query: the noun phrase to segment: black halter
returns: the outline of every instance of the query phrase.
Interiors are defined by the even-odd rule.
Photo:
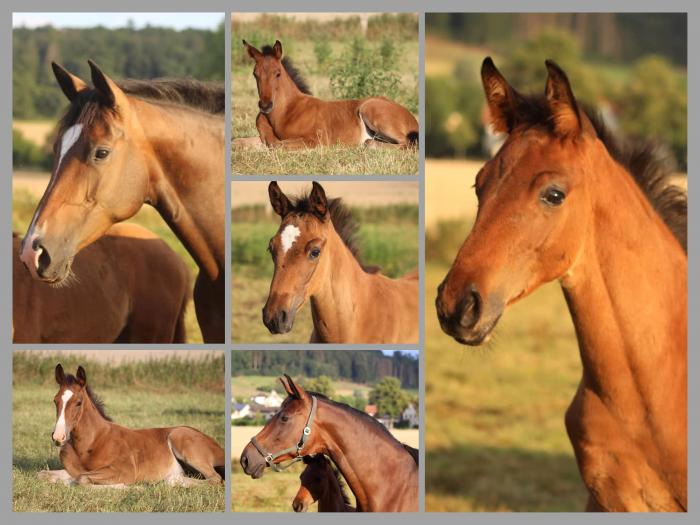
[[[255,436],[250,441],[253,445],[264,458],[266,462],[267,466],[278,472],[287,469],[293,464],[301,460],[303,456],[301,452],[310,434],[317,407],[317,401],[316,397],[311,395],[312,403],[311,409],[301,436],[296,446],[292,446],[276,453],[267,452],[261,444],[260,445]],[[276,459],[289,453],[295,453],[297,455],[285,465],[274,463]]]

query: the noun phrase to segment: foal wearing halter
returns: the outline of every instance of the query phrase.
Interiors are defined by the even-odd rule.
[[[176,80],[129,81],[117,84],[90,61],[93,88],[58,65],[53,63],[55,78],[71,104],[60,123],[54,147],[54,164],[51,178],[22,243],[21,259],[34,278],[53,283],[61,282],[68,275],[75,254],[104,234],[111,225],[134,216],[144,203],[154,206],[193,257],[200,269],[193,293],[197,317],[205,342],[223,342],[224,338],[224,126],[224,89],[192,81]]]
[[[495,129],[509,135],[501,150],[478,173],[475,186],[479,204],[476,222],[439,289],[436,304],[442,329],[463,344],[476,345],[487,339],[506,307],[532,292],[543,283],[557,279],[561,284],[576,330],[583,367],[582,379],[566,416],[566,426],[589,497],[588,510],[633,511],[684,511],[687,507],[687,259],[685,251],[686,194],[666,184],[667,169],[645,149],[624,151],[595,117],[579,108],[565,73],[550,60],[544,98],[524,97],[512,89],[488,57],[482,66],[482,79]]]
[[[314,328],[310,342],[329,343],[414,343],[418,341],[418,277],[416,271],[398,279],[391,279],[378,273],[369,273],[359,262],[353,238],[356,227],[349,212],[338,199],[328,200],[321,185],[315,182],[309,196],[298,198],[293,204],[274,181],[269,184],[270,203],[282,220],[278,232],[270,241],[268,249],[271,253],[275,268],[268,298],[263,311],[263,323],[273,333],[287,333],[292,329],[296,313],[306,300],[310,300]]]
[[[60,387],[54,399],[57,419],[52,437],[55,444],[61,447],[60,458],[65,470],[43,471],[38,474],[41,479],[69,484],[112,486],[119,487],[135,483],[164,481],[172,485],[192,485],[202,481],[186,477],[180,461],[196,470],[211,482],[222,483],[225,461],[224,451],[212,438],[191,427],[183,426],[166,428],[130,429],[114,423],[105,414],[101,403],[92,392],[87,384],[86,373],[82,366],[78,367],[76,376],[65,375],[62,366],[58,364],[55,370],[55,378]]]
[[[366,414],[346,405],[334,402],[316,393],[307,392],[286,375],[280,379],[288,395],[279,410],[242,451],[240,462],[245,473],[256,479],[261,478],[267,466],[276,470],[287,468],[282,463],[288,460],[292,462],[301,460],[303,456],[326,454],[338,468],[356,498],[358,511],[373,512],[415,512],[419,511],[418,496],[418,466],[409,452],[378,422]]]
[[[282,45],[278,39],[272,47],[266,46],[261,51],[242,40],[249,55],[255,62],[254,72],[259,96],[259,111],[256,124],[262,142],[268,146],[295,149],[339,144],[376,146],[381,145],[401,147],[417,146],[419,136],[417,120],[406,108],[384,97],[369,97],[361,99],[326,101],[313,97],[305,83],[286,57],[282,58]]]
[[[355,508],[351,506],[350,501],[344,490],[344,483],[338,470],[333,467],[330,460],[324,454],[314,456],[304,456],[303,461],[306,466],[300,477],[300,487],[293,501],[292,505],[294,512],[307,512],[309,507],[313,503],[318,502],[318,512],[354,512]]]

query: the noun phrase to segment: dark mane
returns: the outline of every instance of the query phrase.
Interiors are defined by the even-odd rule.
[[[353,505],[347,493],[347,485],[342,475],[331,459],[323,455],[318,456],[304,456],[302,460],[304,464],[309,465],[321,461],[325,461],[330,467],[337,481],[345,505],[349,506]]]
[[[225,94],[223,85],[212,82],[203,82],[190,79],[155,79],[153,80],[124,80],[117,83],[122,90],[129,95],[154,102],[171,104],[191,108],[207,113],[223,116],[225,108]],[[81,124],[88,127],[105,120],[108,115],[116,115],[115,110],[108,105],[102,95],[94,89],[84,89],[73,100],[58,124],[59,137],[67,129],[76,124]]]
[[[360,253],[356,238],[359,227],[350,210],[344,204],[340,198],[328,199],[328,208],[333,225],[339,236],[366,273],[377,273],[379,269],[375,267],[365,266],[361,260]],[[292,212],[303,214],[312,213],[311,205],[308,194],[304,194],[291,200],[293,208]]]
[[[625,167],[665,223],[687,252],[687,193],[680,187],[669,184],[669,177],[673,172],[675,165],[669,154],[658,144],[649,140],[629,140],[616,137],[606,125],[598,112],[588,107],[582,108],[591,122],[598,136],[614,159]],[[553,134],[553,116],[545,98],[541,96],[520,96],[518,102],[516,126],[543,128]]]
[[[281,61],[284,68],[299,90],[303,93],[308,95],[312,94],[306,81],[298,70],[293,64],[292,60],[288,57],[284,56]],[[269,45],[265,45],[261,50],[264,56],[269,56],[274,55],[273,47]]]
[[[92,391],[88,384],[85,389],[89,398],[92,402],[100,415],[107,421],[113,421],[105,412],[104,404],[102,400]],[[70,385],[77,383],[76,378],[72,375],[65,375],[65,384]]]

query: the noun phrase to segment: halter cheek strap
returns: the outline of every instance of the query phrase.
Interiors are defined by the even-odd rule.
[[[317,400],[315,396],[311,396],[312,400],[312,406],[304,428],[301,437],[296,446],[292,446],[276,453],[267,452],[263,446],[257,440],[254,436],[250,441],[253,445],[264,458],[267,466],[278,472],[283,471],[302,459],[302,450],[311,433],[311,430],[317,407]],[[275,463],[276,458],[295,452],[296,456],[287,463],[283,465],[280,463]]]

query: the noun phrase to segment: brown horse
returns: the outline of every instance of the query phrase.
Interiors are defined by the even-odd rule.
[[[186,343],[184,317],[191,292],[189,270],[180,257],[162,240],[146,229],[133,224],[120,223],[112,226],[105,235],[77,254],[72,265],[72,277],[64,280],[60,286],[53,286],[34,280],[16,255],[13,259],[13,343]],[[13,253],[19,253],[20,239],[13,233]]]
[[[581,382],[566,415],[566,425],[584,482],[590,493],[588,509],[618,511],[681,511],[687,508],[687,261],[685,249],[687,200],[684,193],[666,182],[667,169],[649,147],[627,149],[613,138],[594,114],[579,108],[565,73],[549,60],[545,97],[525,97],[513,90],[488,57],[482,66],[482,79],[495,129],[509,135],[504,145],[477,175],[475,187],[479,202],[476,222],[439,290],[436,305],[443,330],[462,343],[476,345],[487,339],[505,309],[547,281],[560,281],[576,329],[583,369]]]
[[[361,99],[326,101],[313,97],[304,81],[287,57],[282,58],[282,46],[278,39],[273,46],[266,46],[260,51],[243,40],[244,45],[250,57],[255,61],[254,74],[256,80],[259,98],[256,125],[262,142],[268,146],[295,149],[337,144],[405,147],[417,145],[419,137],[417,120],[406,108],[384,97],[369,97]]]
[[[197,471],[209,481],[223,483],[225,454],[222,448],[210,437],[191,427],[183,426],[164,428],[132,429],[114,423],[105,414],[102,403],[92,392],[87,383],[86,374],[82,366],[78,367],[76,375],[65,375],[62,367],[59,363],[55,369],[55,378],[60,388],[54,399],[57,420],[52,436],[53,443],[60,447],[60,459],[65,469],[39,472],[40,479],[68,484],[93,485],[120,487],[136,483],[164,481],[172,485],[193,485],[202,481],[186,476],[183,466]]]
[[[300,477],[300,487],[293,501],[292,505],[294,512],[307,512],[309,507],[313,503],[318,502],[318,512],[354,512],[355,508],[351,505],[350,500],[344,489],[344,483],[338,470],[334,468],[330,460],[324,454],[314,456],[304,456],[303,461],[306,466]]]
[[[363,267],[358,258],[358,251],[353,238],[357,228],[350,213],[339,199],[327,199],[322,186],[314,181],[310,196],[297,198],[293,204],[274,181],[269,184],[270,201],[274,210],[281,218],[281,226],[268,245],[275,267],[268,298],[263,310],[263,323],[273,333],[287,333],[292,329],[295,315],[306,299],[310,300],[314,327],[310,342],[331,343],[417,343],[419,334],[418,283],[417,271],[398,279],[392,279]]]
[[[67,277],[75,254],[105,233],[112,224],[131,218],[145,202],[155,207],[200,267],[193,294],[197,316],[205,342],[224,342],[224,133],[223,116],[225,95],[223,88],[185,80],[128,81],[117,84],[100,70],[93,62],[89,62],[92,74],[93,89],[58,65],[53,63],[54,75],[71,105],[60,123],[54,147],[54,163],[51,178],[22,243],[21,259],[36,279],[57,284]]]
[[[334,402],[317,393],[307,392],[286,375],[280,379],[288,395],[279,410],[242,451],[240,462],[245,473],[256,479],[262,476],[267,466],[277,470],[287,468],[281,463],[287,460],[297,461],[306,455],[326,454],[338,468],[356,498],[358,511],[381,512],[415,512],[419,511],[418,494],[418,467],[410,453],[375,419],[349,406]]]

